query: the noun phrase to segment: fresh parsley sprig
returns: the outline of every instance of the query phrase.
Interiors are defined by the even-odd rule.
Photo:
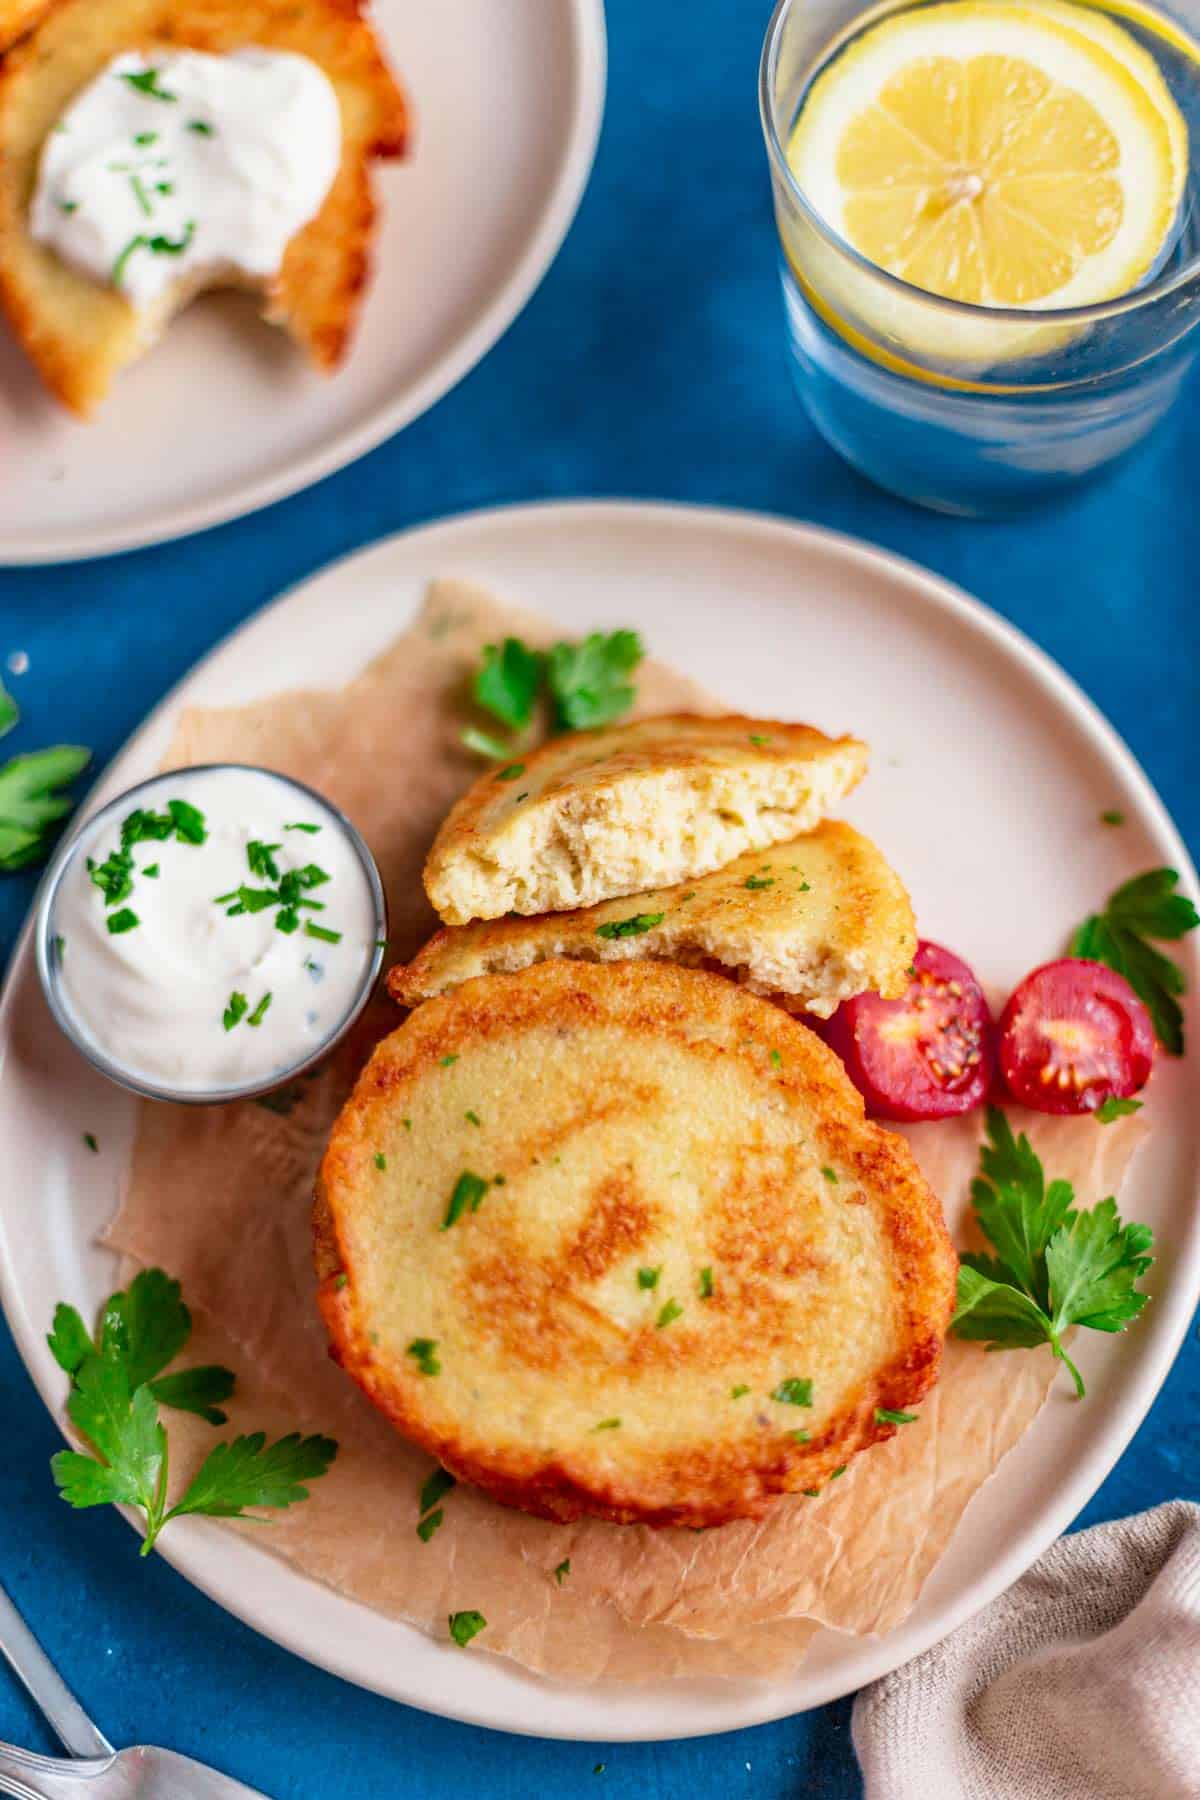
[[[1043,1167],[1024,1133],[1015,1137],[1004,1113],[989,1108],[986,1143],[981,1152],[981,1173],[971,1188],[977,1219],[997,1255],[967,1253],[961,1259],[953,1331],[961,1338],[984,1342],[990,1350],[1036,1346],[1046,1342],[1071,1373],[1080,1399],[1086,1392],[1081,1374],[1063,1347],[1062,1336],[1072,1324],[1115,1334],[1141,1313],[1149,1297],[1134,1286],[1151,1264],[1152,1231],[1145,1225],[1121,1222],[1113,1196],[1089,1210],[1075,1209],[1072,1184],[1062,1180],[1046,1182]]]
[[[1091,915],[1077,928],[1070,945],[1070,956],[1102,962],[1123,976],[1145,1003],[1160,1042],[1169,1053],[1182,1056],[1184,1047],[1183,1022],[1179,999],[1186,989],[1185,975],[1176,963],[1152,947],[1150,940],[1177,941],[1200,924],[1200,917],[1192,900],[1176,892],[1179,876],[1174,870],[1159,867],[1134,878],[1112,892],[1101,911]]]
[[[560,641],[543,654],[514,636],[486,647],[470,688],[475,704],[513,734],[528,726],[539,701],[544,698],[549,705],[553,732],[595,728],[612,723],[631,707],[636,693],[631,677],[645,653],[639,634],[628,629],[607,633],[595,632],[576,643]],[[472,725],[461,734],[466,747],[501,761],[510,754],[512,744]]]
[[[54,836],[54,827],[72,811],[75,801],[63,791],[88,765],[92,753],[83,747],[61,745],[9,759],[0,769],[0,871],[15,871],[45,860]]]
[[[47,1341],[56,1360],[72,1379],[67,1413],[97,1454],[62,1450],[51,1459],[51,1468],[62,1498],[77,1509],[116,1502],[139,1507],[147,1520],[141,1555],[147,1555],[170,1520],[190,1513],[242,1518],[250,1507],[285,1507],[308,1497],[304,1483],[325,1474],[338,1450],[332,1439],[293,1433],[269,1445],[260,1431],[215,1446],[174,1504],[168,1505],[169,1459],[167,1434],[158,1414],[160,1406],[194,1413],[215,1426],[227,1422],[221,1405],[234,1393],[234,1374],[215,1364],[164,1374],[186,1345],[193,1325],[179,1285],[158,1268],[141,1271],[127,1288],[110,1296],[94,1337],[75,1308],[60,1303]]]

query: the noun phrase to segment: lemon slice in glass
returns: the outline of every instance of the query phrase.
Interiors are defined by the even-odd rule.
[[[1015,6],[995,0],[951,0],[885,19],[862,35],[819,76],[805,99],[790,140],[787,159],[803,192],[829,225],[873,263],[920,289],[974,305],[1038,310],[1090,304],[1132,291],[1151,273],[1172,234],[1187,168],[1187,127],[1153,61],[1122,28],[1061,0]]]

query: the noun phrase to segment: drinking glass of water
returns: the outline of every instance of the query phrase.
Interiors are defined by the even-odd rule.
[[[789,344],[797,386],[810,418],[832,446],[877,483],[923,505],[968,515],[1015,512],[1110,464],[1147,434],[1175,398],[1200,344],[1200,245],[1195,182],[1200,143],[1200,47],[1189,30],[1189,6],[1200,26],[1200,0],[1188,0],[1173,14],[1130,0],[1095,6],[1075,0],[887,0],[864,11],[850,0],[780,0],[767,34],[760,71],[760,103],[772,176]]]

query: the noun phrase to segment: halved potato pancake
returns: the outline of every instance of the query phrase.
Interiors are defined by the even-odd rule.
[[[817,1487],[857,1452],[896,1428],[880,1411],[912,1407],[934,1383],[954,1298],[956,1262],[937,1203],[905,1142],[871,1123],[835,1056],[797,1020],[718,975],[653,962],[605,966],[554,960],[511,975],[486,976],[424,1005],[377,1048],[333,1130],[318,1178],[314,1228],[320,1304],[335,1356],[400,1431],[499,1500],[543,1516],[702,1526],[763,1513],[774,1495]]]
[[[564,910],[687,880],[723,866],[748,849],[762,849],[809,830],[860,780],[867,767],[868,747],[853,738],[830,739],[814,727],[735,716],[715,718],[678,714],[554,738],[511,764],[483,775],[449,813],[431,849],[423,879],[431,902],[446,923]]]
[[[410,1007],[483,974],[513,971],[556,956],[603,962],[658,958],[684,965],[715,964],[755,992],[775,998],[790,1009],[828,1018],[842,1001],[869,989],[895,999],[905,991],[918,938],[911,903],[902,882],[873,843],[842,821],[823,821],[814,831],[766,851],[748,851],[724,868],[697,879],[570,912],[476,922],[439,931],[409,964],[391,969],[387,984],[393,999]]]
[[[115,289],[90,281],[29,235],[27,217],[43,142],[70,101],[121,51],[187,47],[219,54],[252,45],[304,55],[324,71],[338,95],[342,126],[341,164],[319,213],[291,239],[279,275],[262,297],[265,317],[286,329],[320,369],[331,371],[342,359],[366,279],[375,212],[370,173],[371,160],[402,155],[408,132],[407,106],[357,0],[156,0],[59,0],[0,63],[0,303],[46,384],[65,405],[84,416],[96,409],[119,371],[142,354],[158,336],[173,312],[193,296],[184,286],[168,295],[166,307],[141,314]]]

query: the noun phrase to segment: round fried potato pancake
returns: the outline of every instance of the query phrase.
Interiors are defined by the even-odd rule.
[[[572,909],[684,881],[722,867],[744,852],[787,840],[814,827],[862,777],[867,768],[867,745],[849,737],[831,739],[814,727],[745,717],[674,714],[554,738],[502,768],[488,771],[450,810],[431,849],[423,877],[430,900],[446,924]]]
[[[602,962],[657,958],[691,966],[715,964],[754,991],[765,994],[791,1009],[829,1018],[841,1002],[869,989],[895,999],[904,993],[918,940],[911,902],[901,881],[873,842],[842,821],[823,821],[814,831],[764,851],[748,851],[725,868],[694,880],[566,913],[475,922],[438,931],[409,964],[391,969],[387,981],[392,998],[409,1007],[482,974],[513,971],[556,956]]]
[[[933,1385],[953,1304],[956,1262],[938,1205],[904,1141],[865,1120],[862,1103],[831,1051],[793,1017],[718,975],[653,962],[606,966],[553,960],[511,975],[484,976],[424,1005],[378,1047],[334,1127],[319,1173],[314,1222],[319,1299],[334,1355],[401,1432],[500,1501],[546,1517],[704,1526],[763,1513],[775,1495],[819,1487],[856,1453],[896,1429],[881,1413],[911,1408]]]

